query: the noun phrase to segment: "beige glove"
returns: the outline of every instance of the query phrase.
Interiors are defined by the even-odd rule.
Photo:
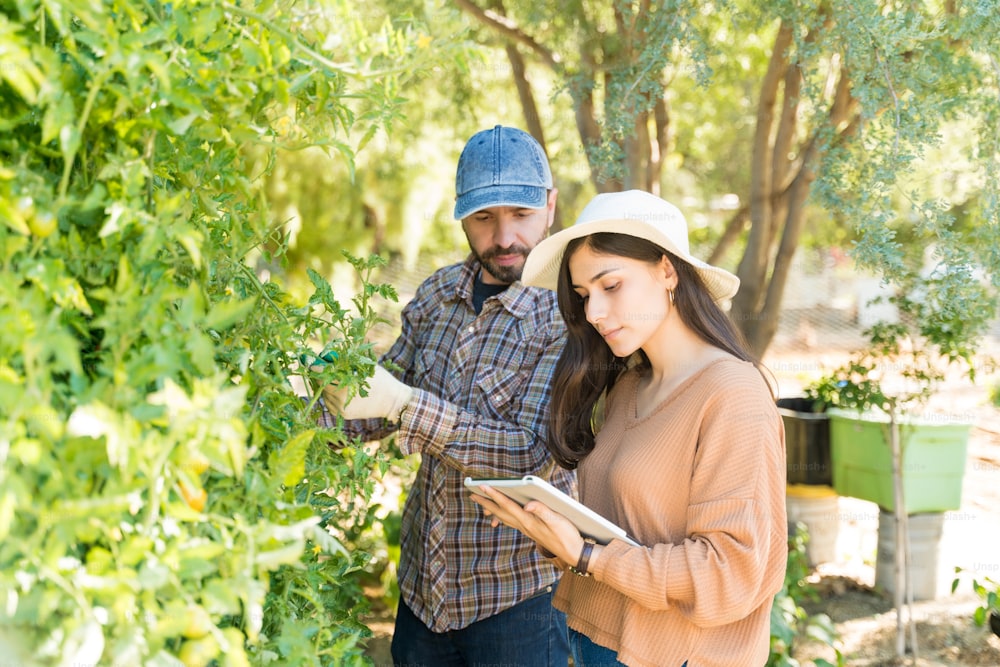
[[[380,365],[376,365],[374,376],[368,380],[367,396],[356,395],[350,399],[348,390],[331,384],[324,387],[322,391],[322,400],[329,411],[346,419],[386,418],[393,422],[398,422],[402,412],[411,398],[414,390],[398,380]]]

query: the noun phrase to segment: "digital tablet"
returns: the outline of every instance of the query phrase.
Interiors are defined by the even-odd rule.
[[[490,486],[500,491],[523,506],[531,500],[538,500],[554,511],[564,516],[572,522],[585,537],[589,537],[601,544],[606,544],[613,539],[619,539],[629,544],[638,546],[638,542],[628,536],[625,530],[577,501],[539,477],[528,475],[522,478],[508,479],[479,479],[465,478],[465,486],[474,493],[483,495],[477,487]]]

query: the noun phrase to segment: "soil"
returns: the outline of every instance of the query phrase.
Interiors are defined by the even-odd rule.
[[[979,603],[970,586],[971,573],[1000,581],[1000,410],[987,401],[988,388],[997,385],[997,375],[980,375],[978,388],[958,380],[937,394],[928,409],[967,416],[974,425],[970,433],[960,509],[945,513],[943,534],[938,552],[937,595],[932,599],[915,602],[912,608],[917,646],[897,658],[897,617],[892,598],[875,586],[875,561],[878,508],[873,503],[849,498],[838,498],[841,519],[836,561],[820,564],[809,577],[820,598],[806,606],[809,614],[828,614],[840,636],[836,645],[848,666],[910,665],[916,667],[1000,667],[1000,639],[986,627],[975,626],[972,615]],[[813,370],[839,361],[813,357],[804,363],[801,357],[769,360],[785,396],[792,396],[803,379],[803,363]],[[391,613],[385,610],[367,620],[374,633],[368,652],[376,665],[391,665],[388,648],[392,629]],[[833,647],[805,641],[795,646],[794,658],[804,667],[821,658],[837,664]],[[955,592],[950,592],[956,566],[965,571]]]

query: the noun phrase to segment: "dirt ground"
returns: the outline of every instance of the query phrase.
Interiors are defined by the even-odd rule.
[[[875,587],[878,509],[873,503],[849,498],[839,498],[840,530],[835,561],[818,565],[810,578],[822,597],[806,609],[811,613],[827,613],[840,635],[837,644],[848,666],[910,665],[916,667],[1000,667],[1000,638],[973,623],[972,614],[978,602],[967,579],[963,579],[955,593],[950,590],[956,566],[1000,581],[1000,411],[987,401],[988,389],[999,381],[994,370],[979,375],[978,386],[973,387],[964,379],[955,379],[939,391],[926,410],[964,416],[975,425],[970,434],[960,510],[945,513],[936,574],[938,592],[933,599],[916,602],[913,607],[917,641],[916,653],[896,658],[897,617],[891,597]],[[781,396],[793,396],[807,380],[839,364],[844,355],[806,353],[765,359],[777,376]],[[392,629],[392,615],[385,611],[367,620],[374,633],[367,652],[377,666],[391,665],[388,648]],[[803,643],[796,646],[794,657],[805,667],[821,657],[835,663],[834,650],[821,644]]]

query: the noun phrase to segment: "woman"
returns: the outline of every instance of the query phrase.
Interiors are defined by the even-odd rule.
[[[525,533],[561,566],[576,574],[563,575],[553,604],[567,613],[576,666],[612,664],[689,667],[761,667],[769,655],[769,616],[773,597],[782,585],[787,553],[784,434],[771,389],[722,308],[740,286],[736,276],[689,256],[686,221],[676,207],[650,193],[631,191],[599,195],[586,207],[575,225],[543,241],[528,255],[523,283],[556,290],[569,337],[555,376],[548,447],[561,466],[578,469],[580,501],[621,526],[642,545],[634,547],[616,539],[603,546],[586,541],[570,522],[537,501],[522,508],[492,488],[482,488],[489,497],[472,496],[490,516]]]

